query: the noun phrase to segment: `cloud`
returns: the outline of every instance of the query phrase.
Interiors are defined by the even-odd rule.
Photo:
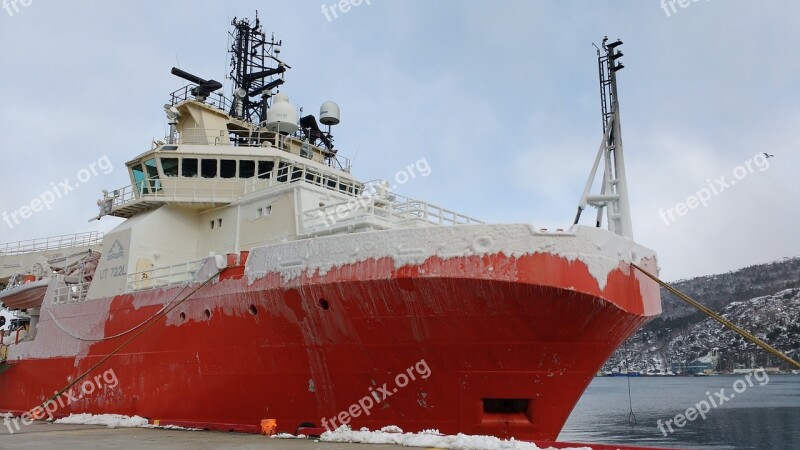
[[[327,22],[314,1],[271,4],[269,12],[257,1],[188,3],[179,1],[145,6],[92,1],[74,4],[35,2],[11,18],[0,9],[0,85],[6,87],[0,113],[5,132],[0,134],[0,210],[16,209],[54,181],[70,175],[105,153],[118,170],[90,181],[54,207],[27,220],[25,228],[0,229],[1,242],[114,226],[108,218],[87,225],[101,191],[130,183],[123,162],[149,149],[151,139],[163,137],[165,125],[161,106],[182,81],[168,74],[173,65],[221,81],[227,72],[226,37],[232,16],[251,16],[258,7],[266,29],[284,41],[284,57],[293,67],[282,90],[307,112],[315,113],[323,101],[334,100],[342,107],[342,123],[333,129],[341,153],[355,159],[354,173],[365,180],[389,177],[423,156],[431,165],[431,176],[404,184],[400,192],[493,222],[530,222],[552,228],[570,224],[601,137],[595,48],[604,35],[623,38],[626,69],[619,74],[622,121],[636,239],[659,252],[663,276],[668,279],[719,272],[800,253],[800,243],[793,228],[798,221],[800,142],[795,130],[800,129],[800,66],[794,46],[800,35],[795,23],[800,4],[789,0],[764,3],[748,1],[701,2],[667,18],[657,2],[623,1],[613,3],[519,2],[497,4],[442,1],[373,2]],[[761,150],[776,154],[769,171],[759,172],[667,227],[658,216],[658,209],[672,206],[706,185],[706,180],[724,175]]]

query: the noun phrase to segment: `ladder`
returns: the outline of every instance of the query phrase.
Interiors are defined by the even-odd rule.
[[[602,43],[602,50],[598,47],[598,66],[601,100],[601,112],[603,123],[603,138],[596,159],[579,204],[574,224],[578,224],[583,210],[589,205],[598,208],[596,226],[601,227],[603,211],[607,213],[608,227],[610,231],[631,239],[633,236],[622,147],[620,119],[616,80],[616,73],[625,66],[616,62],[623,54],[615,49],[623,43],[619,40],[608,44],[607,36]],[[601,160],[604,160],[604,171],[599,195],[590,195]]]

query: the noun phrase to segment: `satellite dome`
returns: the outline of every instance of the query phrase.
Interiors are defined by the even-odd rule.
[[[279,93],[274,96],[273,102],[267,113],[266,128],[271,131],[278,131],[291,134],[298,130],[298,114],[296,109],[289,101],[289,96],[283,93]]]
[[[334,102],[330,101],[326,101],[321,105],[320,110],[320,122],[325,125],[336,125],[340,123],[340,110],[338,105]]]

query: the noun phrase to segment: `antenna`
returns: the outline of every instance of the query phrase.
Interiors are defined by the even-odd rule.
[[[172,74],[198,85],[190,90],[191,94],[196,97],[198,101],[204,102],[207,97],[213,92],[221,88],[222,88],[222,83],[214,80],[206,80],[175,67],[173,67],[171,71]]]
[[[624,54],[616,49],[623,44],[620,39],[608,44],[608,36],[602,40],[602,50],[595,45],[598,51],[598,64],[601,98],[601,112],[604,134],[596,159],[579,204],[574,224],[578,224],[583,210],[589,205],[598,208],[596,226],[600,227],[602,223],[602,212],[606,209],[609,230],[632,240],[633,234],[624,161],[616,77],[616,73],[625,66],[617,61]],[[605,161],[603,178],[599,195],[590,195],[601,159]]]
[[[275,41],[274,36],[267,40],[256,11],[256,18],[252,23],[247,19],[236,20],[235,16],[231,23],[234,28],[229,34],[232,42],[229,52],[231,56],[230,65],[231,69],[228,78],[232,80],[235,100],[231,107],[230,115],[239,119],[253,123],[262,123],[266,118],[266,113],[268,106],[268,99],[273,95],[271,91],[284,83],[283,75],[289,67],[278,58],[280,51],[281,41]],[[262,98],[255,100],[250,99],[260,94]],[[273,78],[279,74],[282,78]],[[243,96],[238,96],[243,92],[247,94]],[[269,66],[274,63],[274,67]]]

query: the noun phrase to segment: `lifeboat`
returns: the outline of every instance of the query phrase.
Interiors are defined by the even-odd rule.
[[[9,309],[18,309],[22,310],[40,307],[43,302],[44,297],[52,277],[45,277],[37,280],[32,276],[26,276],[20,284],[11,284],[4,290],[0,292],[0,301]]]

